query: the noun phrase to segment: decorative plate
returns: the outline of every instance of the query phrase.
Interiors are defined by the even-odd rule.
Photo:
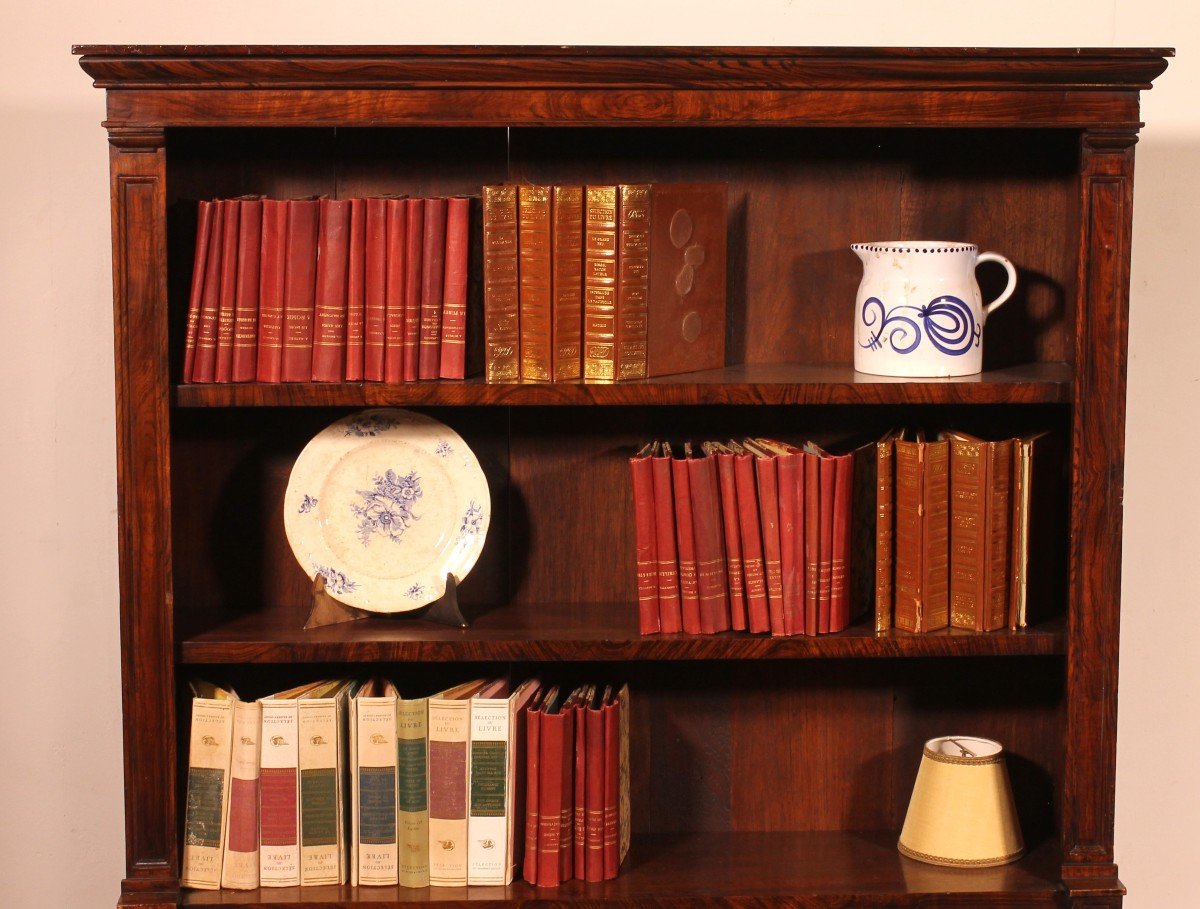
[[[283,504],[286,535],[297,560],[311,579],[323,574],[329,594],[349,606],[382,613],[407,612],[431,603],[444,595],[448,573],[460,582],[474,566],[483,546],[490,518],[490,497],[487,481],[473,453],[455,431],[428,416],[400,409],[372,409],[346,417],[327,427],[308,443],[293,466]]]

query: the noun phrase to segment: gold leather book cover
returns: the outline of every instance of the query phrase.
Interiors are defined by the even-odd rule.
[[[649,232],[651,186],[647,184],[622,184],[619,190],[618,270],[615,367],[617,381],[643,379],[647,377],[648,304],[650,263]]]
[[[518,191],[518,254],[520,377],[521,382],[549,382],[551,378],[552,339],[551,326],[551,186],[521,185]]]
[[[585,193],[584,293],[583,338],[584,342],[583,377],[586,382],[609,383],[615,380],[615,347],[618,264],[617,229],[617,186],[587,186]]]
[[[578,381],[582,376],[583,264],[583,187],[555,185],[552,194],[552,264],[551,285],[552,357],[551,368],[552,380],[556,382]]]
[[[483,223],[484,245],[483,261],[484,295],[485,381],[489,383],[513,383],[518,381],[520,372],[519,327],[517,190],[514,185],[483,186]]]

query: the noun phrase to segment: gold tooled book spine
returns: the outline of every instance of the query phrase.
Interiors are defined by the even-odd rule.
[[[876,567],[875,602],[875,629],[877,633],[889,631],[892,624],[893,589],[894,529],[895,508],[894,497],[894,475],[895,469],[894,442],[890,439],[876,443],[875,447],[876,467]]]
[[[988,520],[986,551],[988,573],[982,612],[984,631],[998,630],[1006,626],[1011,584],[1010,563],[1010,518],[1014,441],[1010,439],[990,444],[991,454],[987,510]]]
[[[489,383],[512,383],[519,381],[520,359],[519,343],[517,187],[504,185],[483,187],[485,358],[485,380]]]
[[[910,632],[920,631],[923,575],[921,569],[922,515],[921,510],[923,469],[922,442],[896,441],[895,446],[895,482],[894,559],[895,563],[894,600],[894,625],[899,629]]]
[[[578,381],[582,376],[583,263],[583,188],[579,186],[553,186],[552,207],[552,274],[551,278],[552,360],[552,381]]]
[[[950,467],[951,476],[950,487],[950,623],[952,627],[970,630],[981,630],[982,608],[985,586],[985,545],[987,522],[987,498],[989,458],[988,443],[954,438],[951,442]]]
[[[648,305],[649,291],[649,234],[651,186],[647,184],[620,185],[618,248],[618,270],[615,372],[617,381],[647,378]]]
[[[583,374],[584,381],[606,383],[615,381],[616,304],[618,269],[617,226],[617,186],[588,186],[585,195]]]
[[[518,265],[520,360],[520,381],[525,382],[549,382],[551,378],[551,187],[522,185],[518,191]]]
[[[922,585],[923,596],[920,629],[923,633],[948,627],[949,620],[949,441],[924,442],[923,519],[921,553],[923,574]]]

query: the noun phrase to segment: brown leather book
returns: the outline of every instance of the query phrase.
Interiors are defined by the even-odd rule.
[[[551,276],[552,239],[551,214],[551,187],[542,185],[521,185],[518,190],[518,271],[519,293],[520,371],[521,382],[548,382],[552,379]]]
[[[418,379],[437,379],[440,371],[441,328],[445,259],[447,198],[430,198],[425,200],[424,237],[422,256],[422,269],[420,330],[418,372]]]
[[[1062,603],[1065,593],[1061,567],[1066,561],[1066,534],[1064,528],[1064,512],[1057,499],[1068,482],[1064,474],[1067,460],[1064,456],[1062,436],[1053,432],[1038,432],[1014,439],[1012,488],[1010,598],[1008,624],[1011,629],[1028,627],[1028,602]]]
[[[406,382],[417,381],[419,377],[419,369],[425,242],[425,223],[428,199],[409,199],[408,203],[404,247],[403,322],[401,369],[401,380]]]
[[[644,635],[657,633],[661,630],[658,601],[658,569],[656,553],[656,519],[651,458],[655,450],[655,443],[647,443],[630,459],[635,523],[635,542],[639,632]]]
[[[655,508],[656,548],[658,571],[658,595],[660,626],[663,633],[674,633],[683,630],[675,526],[675,500],[672,481],[672,456],[668,443],[661,443],[655,454],[651,459]]]
[[[894,559],[895,479],[895,441],[903,437],[903,430],[893,430],[876,442],[862,448],[856,458],[855,468],[856,486],[862,485],[862,495],[856,497],[855,514],[859,521],[864,545],[855,549],[865,554],[862,577],[873,579],[873,590],[857,587],[856,602],[866,602],[869,596],[874,605],[874,628],[877,633],[888,632],[892,626]],[[873,561],[873,571],[869,576],[866,571]],[[871,509],[869,518],[865,511]]]
[[[806,449],[804,453],[805,490],[805,582],[804,635],[815,635],[819,633],[820,605],[820,565],[822,556],[821,513],[821,459],[817,453]]]
[[[716,458],[704,451],[695,454],[688,444],[686,450],[695,547],[701,633],[709,634],[730,630],[726,560],[722,540],[723,528],[721,516]]]
[[[483,267],[484,289],[485,380],[489,383],[513,383],[519,381],[519,336],[517,190],[515,186],[483,186],[483,218],[484,252]]]
[[[770,439],[756,439],[757,443],[772,453],[777,460],[779,528],[782,573],[783,635],[803,634],[804,585],[804,484],[803,453],[801,449]]]
[[[552,195],[552,238],[551,311],[552,345],[551,375],[554,382],[578,382],[582,376],[583,256],[583,188],[579,186],[554,185]]]
[[[287,235],[285,249],[284,311],[284,340],[282,367],[282,382],[309,382],[312,374],[313,332],[315,309],[315,278],[319,201],[313,200],[292,200],[287,203]]]
[[[727,579],[731,626],[733,630],[747,630],[746,596],[741,540],[740,519],[734,470],[734,456],[732,450],[718,442],[706,442],[703,447],[706,453],[715,460],[717,471]]]
[[[240,222],[241,200],[231,199],[222,201],[221,213],[223,223],[220,283],[217,329],[216,359],[213,380],[218,383],[232,382],[232,369],[237,286],[238,282],[238,255],[240,244]]]
[[[681,610],[683,631],[690,634],[701,634],[700,603],[694,530],[692,510],[692,498],[685,445],[685,452],[683,458],[672,458],[671,465],[674,500],[674,519],[676,535]]]
[[[346,327],[346,351],[345,380],[350,383],[363,381],[365,342],[365,291],[366,199],[357,198],[350,200],[349,233],[346,291],[347,306]]]
[[[949,443],[944,441],[927,441],[920,430],[913,441],[897,440],[895,444],[895,556],[894,619],[897,629],[913,632],[925,632],[944,628],[948,626],[949,499]]]
[[[257,198],[239,200],[239,241],[233,339],[232,382],[251,382],[255,380],[256,368],[263,201]]]
[[[286,264],[287,201],[266,199],[263,203],[262,242],[260,260],[259,306],[257,339],[256,381],[262,383],[276,383],[282,380],[282,351],[284,328],[284,292]]]
[[[204,288],[204,278],[207,262],[209,242],[212,233],[213,213],[216,206],[215,202],[202,200],[198,202],[197,215],[196,239],[186,327],[184,360],[181,381],[185,383],[192,381],[195,358],[196,345]]]
[[[778,465],[777,456],[761,446],[753,438],[743,441],[743,447],[754,456],[755,473],[758,493],[759,516],[763,545],[763,557],[768,605],[768,618],[770,633],[774,636],[785,635],[782,575],[782,543],[780,533]]]
[[[1009,606],[1010,534],[1009,522],[1013,439],[991,442],[960,433],[948,432],[940,436],[950,444],[950,568],[949,593],[951,626],[979,632],[996,630],[1005,626]]]
[[[652,190],[649,248],[650,263],[647,356],[647,375],[651,377],[724,367],[725,363],[727,238],[727,186],[722,183],[693,183],[689,184],[654,184]]]
[[[407,256],[410,246],[408,233],[410,206],[420,206],[423,200],[387,199],[386,206],[384,320],[384,357],[383,380],[394,385],[404,381],[406,290],[410,280]]]
[[[366,203],[365,248],[364,356],[363,375],[364,381],[383,382],[385,376],[386,338],[387,228],[387,200],[382,198],[368,198]]]
[[[463,379],[465,375],[470,238],[470,198],[455,197],[447,200],[445,266],[439,377],[447,379]]]
[[[345,374],[346,324],[347,319],[346,296],[349,247],[350,200],[321,199],[320,206],[316,278],[316,289],[312,381],[317,382],[342,382]]]
[[[622,184],[619,188],[616,316],[615,339],[615,376],[618,381],[645,379],[647,375],[647,344],[650,259],[649,244],[650,202],[651,186],[647,184]]]
[[[759,498],[754,466],[754,455],[733,440],[726,444],[734,452],[734,472],[739,512],[739,525],[746,593],[748,630],[753,633],[768,632],[770,628],[769,608]]]
[[[583,377],[586,382],[612,383],[616,376],[616,315],[618,268],[618,188],[614,186],[588,186],[585,190],[585,221],[583,283]]]

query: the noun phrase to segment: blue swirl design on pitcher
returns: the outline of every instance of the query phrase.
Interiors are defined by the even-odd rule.
[[[884,346],[884,338],[893,351],[901,355],[911,353],[920,345],[923,337],[922,328],[930,343],[939,351],[950,356],[960,356],[980,345],[982,327],[976,324],[972,310],[963,300],[951,295],[941,295],[924,306],[898,305],[888,310],[878,297],[870,297],[864,302],[861,313],[862,323],[869,329],[868,340],[858,346],[866,349],[879,350]],[[912,311],[913,316],[903,315],[900,311]]]

